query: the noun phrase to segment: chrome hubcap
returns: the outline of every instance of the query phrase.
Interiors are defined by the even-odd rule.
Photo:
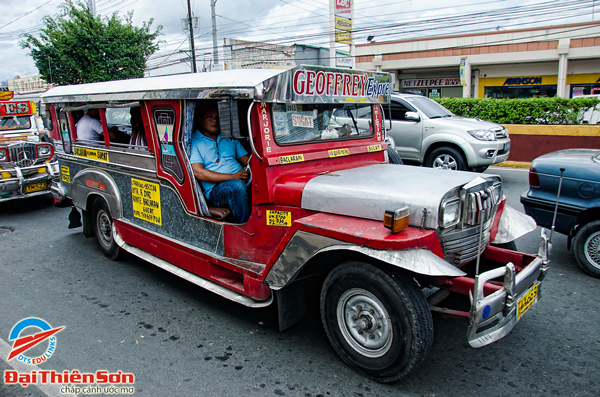
[[[600,231],[594,233],[589,236],[585,242],[584,246],[584,250],[585,256],[588,262],[593,266],[600,269]]]
[[[433,163],[433,168],[439,168],[444,169],[457,170],[458,166],[456,160],[450,155],[444,154],[446,155],[441,155],[436,158],[435,159]]]
[[[336,311],[339,326],[342,334],[349,345],[356,351],[362,355],[371,358],[381,357],[390,349],[393,338],[393,331],[387,310],[377,297],[368,291],[356,288],[347,291],[339,298]]]
[[[112,242],[112,224],[111,220],[109,216],[106,212],[101,210],[98,214],[98,229],[99,235],[102,241],[106,246],[110,246]]]

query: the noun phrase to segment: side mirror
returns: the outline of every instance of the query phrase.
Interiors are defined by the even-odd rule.
[[[409,111],[405,113],[405,120],[412,121],[420,121],[420,117],[417,112],[416,112]]]

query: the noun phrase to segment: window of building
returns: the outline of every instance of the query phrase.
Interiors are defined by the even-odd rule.
[[[557,90],[557,85],[541,85],[539,86],[511,86],[485,87],[484,93],[486,98],[525,98],[548,97],[552,97],[556,96]]]

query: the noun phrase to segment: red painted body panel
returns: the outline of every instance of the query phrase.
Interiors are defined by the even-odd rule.
[[[497,235],[499,222],[506,203],[506,197],[504,194],[503,197],[501,201],[498,206],[498,208],[496,212],[490,233],[490,241],[493,241]]]

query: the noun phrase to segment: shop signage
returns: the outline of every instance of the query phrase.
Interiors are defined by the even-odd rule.
[[[337,42],[351,45],[352,43],[352,34],[351,32],[347,32],[336,30],[335,35],[335,42]]]
[[[351,31],[352,29],[352,22],[350,19],[342,18],[336,16],[335,19],[335,30]]]
[[[518,77],[514,78],[507,78],[504,83],[503,85],[532,85],[541,84],[542,82],[542,77]]]
[[[341,67],[352,67],[352,57],[348,56],[344,56],[338,55],[336,57],[336,66]]]
[[[466,78],[465,74],[466,70],[466,57],[461,57],[460,64],[459,73],[460,77],[459,81],[461,86],[465,86],[466,84]]]
[[[352,0],[335,0],[335,15],[342,15],[348,17],[351,15],[351,4]]]
[[[402,80],[402,88],[423,87],[439,87],[460,86],[461,84],[460,78],[440,78],[436,79],[410,79]]]

